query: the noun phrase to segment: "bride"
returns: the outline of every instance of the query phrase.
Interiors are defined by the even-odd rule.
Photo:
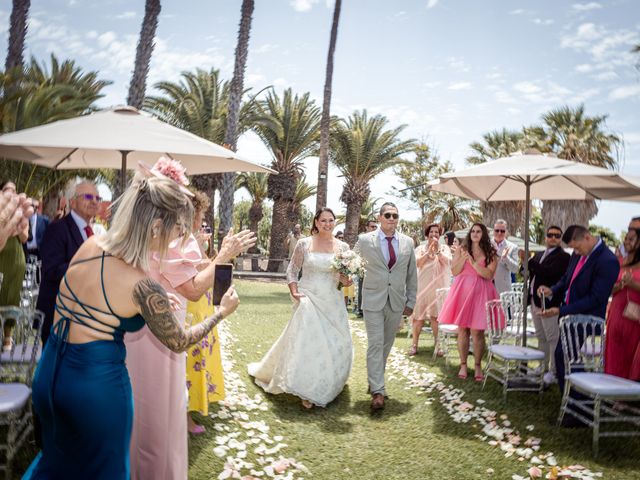
[[[287,393],[300,397],[305,408],[311,408],[315,405],[324,407],[338,396],[343,389],[351,370],[353,351],[347,313],[342,291],[337,289],[339,279],[344,286],[352,284],[348,278],[340,276],[330,268],[335,253],[348,249],[348,245],[334,238],[335,216],[330,208],[322,208],[315,215],[310,237],[298,240],[287,271],[288,284],[294,304],[292,317],[280,336],[261,361],[248,366],[249,373],[266,392],[274,394]],[[301,268],[302,276],[298,282]]]

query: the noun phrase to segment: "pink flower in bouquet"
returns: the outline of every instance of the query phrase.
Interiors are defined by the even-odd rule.
[[[179,161],[161,156],[154,165],[151,170],[156,171],[169,178],[170,178],[180,185],[185,186],[189,185],[189,181],[186,175],[186,169]]]

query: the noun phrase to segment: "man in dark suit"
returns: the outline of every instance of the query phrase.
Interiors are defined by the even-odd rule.
[[[49,336],[54,316],[54,309],[61,280],[66,272],[71,260],[83,242],[93,234],[90,222],[98,210],[100,200],[95,183],[83,181],[75,186],[71,199],[71,210],[69,214],[61,219],[50,224],[45,232],[40,251],[42,262],[42,277],[37,305],[37,309],[43,312],[45,316],[41,336],[44,346]]]
[[[40,202],[34,199],[33,201],[34,213],[29,220],[29,236],[25,246],[26,255],[34,255],[40,258],[40,254],[39,249],[42,244],[45,231],[50,222],[49,218],[45,215],[43,215],[39,208]]]
[[[546,232],[545,244],[546,249],[538,253],[528,261],[530,276],[529,288],[532,317],[538,341],[538,348],[546,354],[542,367],[545,372],[545,383],[553,383],[555,379],[555,370],[554,353],[559,337],[558,315],[547,317],[542,314],[549,308],[560,307],[561,299],[558,295],[547,301],[545,297],[544,306],[543,299],[534,293],[542,285],[555,285],[566,272],[571,256],[563,250],[561,246],[562,231],[560,227],[550,226]]]
[[[561,299],[561,305],[546,310],[544,316],[550,317],[556,315],[561,318],[566,315],[581,314],[597,316],[604,319],[609,296],[619,273],[620,265],[615,255],[599,237],[593,237],[584,226],[573,225],[567,228],[562,240],[575,251],[570,260],[568,269],[561,279],[550,288],[544,285],[537,288],[538,294]],[[559,342],[555,352],[555,362],[560,392],[564,392],[564,356],[562,344]],[[579,346],[585,341],[582,337],[577,342]]]

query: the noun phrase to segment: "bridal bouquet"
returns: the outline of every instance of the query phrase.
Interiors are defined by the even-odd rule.
[[[331,266],[333,270],[337,272],[337,273],[346,277],[350,277],[363,276],[365,272],[365,262],[357,253],[352,250],[345,250],[335,254]],[[338,285],[338,290],[342,289],[343,285],[340,281]]]

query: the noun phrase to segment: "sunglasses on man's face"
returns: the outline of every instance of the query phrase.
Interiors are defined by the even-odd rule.
[[[558,233],[548,233],[546,234],[547,238],[553,238],[560,239],[562,236],[562,234]]]
[[[399,218],[399,214],[397,213],[392,213],[388,212],[383,214],[384,218],[389,219],[394,218],[392,219],[396,220]]]
[[[506,233],[506,230],[504,229],[494,229],[494,233]]]
[[[86,199],[84,200],[90,201],[94,201],[94,200],[98,202],[102,201],[102,197],[98,196],[100,195],[86,194],[79,194],[75,197]]]

